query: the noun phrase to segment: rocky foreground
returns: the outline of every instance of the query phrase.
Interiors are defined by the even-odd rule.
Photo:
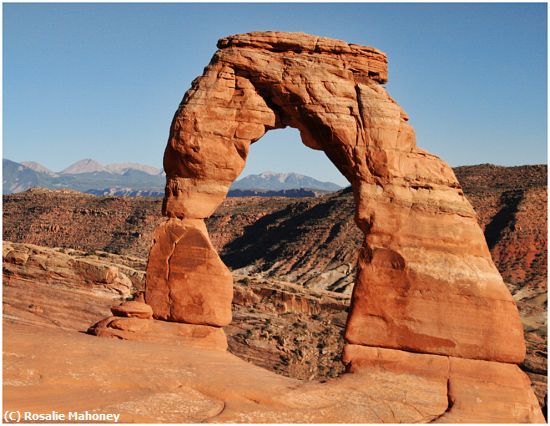
[[[59,330],[8,324],[4,329],[4,409],[24,412],[45,413],[55,410],[62,413],[75,412],[90,414],[119,414],[122,422],[160,423],[177,422],[213,422],[288,423],[292,422],[331,423],[370,422],[374,423],[461,422],[487,421],[482,411],[472,411],[451,402],[455,397],[467,394],[475,400],[478,391],[485,395],[485,403],[507,418],[513,409],[515,418],[525,421],[543,421],[541,415],[532,410],[532,402],[518,399],[506,373],[487,370],[484,361],[477,361],[475,371],[468,372],[459,364],[450,366],[450,374],[458,379],[451,389],[448,378],[430,374],[430,367],[416,354],[403,354],[416,359],[384,359],[383,349],[378,355],[380,360],[360,371],[321,383],[305,382],[281,376],[255,366],[225,352],[165,344],[107,339]],[[498,381],[477,389],[470,387],[471,374],[481,375],[485,380],[499,376]],[[401,364],[413,361],[418,370],[405,372]],[[493,389],[496,385],[502,398],[496,398]],[[24,354],[33,354],[31,362]]]
[[[326,291],[304,291],[302,287],[291,283],[236,275],[233,305],[233,322],[224,329],[229,336],[229,347],[231,352],[255,364],[290,377],[313,380],[334,377],[344,369],[341,362],[342,334],[349,304],[349,297]],[[67,330],[86,331],[90,325],[108,316],[110,307],[143,291],[145,259],[102,252],[90,253],[69,249],[44,247],[4,241],[4,319],[28,325],[52,326]]]
[[[110,308],[142,288],[144,263],[137,258],[100,252],[94,254],[59,248],[55,249],[26,244],[4,242],[4,410],[36,413],[80,413],[88,416],[117,413],[121,422],[273,422],[375,422],[464,422],[483,421],[485,414],[482,407],[473,411],[469,405],[453,404],[455,399],[484,397],[484,406],[490,405],[506,419],[514,408],[514,417],[524,421],[543,420],[533,408],[533,401],[518,399],[515,386],[523,380],[516,370],[494,372],[490,362],[472,361],[467,365],[457,358],[415,354],[381,349],[357,348],[351,350],[374,351],[369,364],[355,364],[351,374],[342,374],[341,345],[348,298],[327,292],[305,292],[298,286],[289,283],[263,282],[245,277],[237,277],[234,302],[234,321],[227,329],[231,354],[208,345],[203,348],[188,345],[196,337],[159,328],[154,331],[154,341],[139,338],[141,330],[133,328],[137,341],[102,339],[82,333],[93,323],[109,315]],[[481,376],[486,384],[481,388],[471,386]],[[300,380],[286,376],[314,379],[324,377],[322,381]],[[164,323],[185,328],[186,324]],[[260,368],[242,359],[264,367]]]

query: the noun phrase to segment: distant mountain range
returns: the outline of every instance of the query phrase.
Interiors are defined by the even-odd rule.
[[[162,171],[149,166],[131,163],[115,164],[104,166],[94,160],[89,159],[81,160],[59,172],[55,172],[36,162],[17,163],[7,159],[3,159],[3,194],[21,192],[33,187],[39,187],[51,189],[71,189],[76,191],[93,193],[98,192],[120,191],[120,195],[126,195],[125,191],[129,193],[142,191],[147,192],[155,191],[164,195],[165,176]]]
[[[21,192],[34,187],[39,187],[51,189],[69,189],[101,196],[147,196],[160,197],[164,196],[165,176],[162,170],[151,166],[135,163],[123,163],[103,165],[92,159],[82,159],[59,172],[55,172],[36,162],[32,161],[19,163],[3,158],[3,194]],[[322,182],[310,177],[294,173],[283,173],[265,172],[257,175],[250,175],[237,181],[231,186],[228,196],[267,196],[300,197],[315,196],[341,189],[341,187],[331,182]]]
[[[163,173],[162,170],[154,167],[137,163],[117,163],[106,165],[105,166],[92,159],[83,159],[76,162],[63,170],[59,172],[54,172],[41,164],[33,161],[23,162],[20,164],[36,172],[46,174],[52,176],[56,176],[73,174],[94,173],[104,172],[106,173],[119,174],[121,175],[130,170],[137,170],[152,175],[158,175]],[[3,161],[11,161],[6,159]]]
[[[129,171],[139,171],[154,176],[164,173],[162,170],[154,167],[137,163],[117,163],[104,166],[92,159],[83,159],[73,164],[59,173],[62,174],[79,174],[86,173],[103,172],[122,175]]]
[[[332,192],[341,189],[340,185],[330,182],[322,182],[310,177],[295,173],[276,173],[268,171],[259,174],[251,175],[245,177],[233,183],[231,190],[281,191],[284,190],[299,189],[322,190]]]

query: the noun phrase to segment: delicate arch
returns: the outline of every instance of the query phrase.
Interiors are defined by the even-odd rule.
[[[203,219],[211,215],[226,195],[229,186],[243,169],[250,144],[272,129],[288,126],[299,128],[304,145],[323,150],[352,185],[356,203],[356,222],[366,236],[358,257],[358,273],[345,335],[348,344],[507,362],[520,362],[526,352],[517,308],[494,265],[472,208],[466,199],[449,165],[416,146],[414,131],[408,123],[408,117],[381,85],[387,81],[387,57],[376,49],[298,33],[263,33],[240,34],[222,39],[209,65],[187,92],[174,117],[164,158],[167,181],[163,213],[171,219],[157,229],[147,268],[146,302],[153,307],[155,318],[221,327],[229,323],[231,315],[232,277],[210,243]]]

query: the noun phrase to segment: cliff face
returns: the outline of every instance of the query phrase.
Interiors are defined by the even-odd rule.
[[[271,276],[297,283],[313,289],[325,289],[350,295],[354,280],[357,255],[363,236],[354,221],[354,201],[351,191],[346,190],[317,199],[309,199],[287,205],[285,208],[264,216],[253,224],[244,229],[242,235],[222,247],[220,254],[225,263],[234,269],[244,268],[247,272],[260,273],[265,276]],[[218,232],[213,227],[214,235]]]

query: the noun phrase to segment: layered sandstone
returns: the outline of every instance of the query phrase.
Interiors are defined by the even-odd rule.
[[[144,274],[142,270],[136,270],[129,266],[75,250],[49,248],[28,244],[14,243],[3,241],[3,308],[4,322],[9,321],[41,327],[59,327],[64,329],[85,331],[92,323],[109,314],[109,307],[115,302],[130,296],[135,290],[135,285],[141,283]]]
[[[142,302],[135,300],[137,301],[129,301],[122,304],[111,307],[111,312],[116,316],[120,317],[124,317],[146,319],[152,319],[153,313],[152,308],[148,305]]]
[[[68,253],[64,253],[64,249],[54,249],[28,244],[21,244],[3,241],[3,274],[6,281],[38,281],[51,286],[67,289],[80,289],[84,288],[99,296],[112,297],[128,297],[135,291],[135,287],[143,278],[143,272],[121,265],[115,265],[95,256],[93,257],[80,253],[75,256]]]
[[[424,353],[424,357],[445,356],[433,362],[435,375],[446,374],[447,405],[424,413],[413,421],[461,421],[465,419],[537,421],[540,416],[535,397],[524,374],[513,364],[523,361],[525,354],[523,331],[516,306],[493,262],[474,210],[465,197],[451,168],[438,158],[416,147],[414,130],[408,123],[408,116],[380,85],[387,80],[386,56],[375,49],[303,34],[266,32],[231,36],[219,41],[218,50],[201,77],[195,79],[174,117],[164,158],[167,181],[162,212],[171,219],[157,228],[148,266],[145,299],[152,306],[155,317],[196,324],[225,325],[214,313],[225,316],[223,305],[231,283],[209,240],[203,220],[213,213],[244,166],[250,145],[262,137],[268,130],[290,126],[298,128],[305,146],[324,151],[351,184],[355,201],[355,221],[365,236],[359,255],[357,275],[345,335],[347,343],[361,347],[344,355],[351,367],[372,355],[363,346]],[[408,358],[400,368],[416,371],[417,366]],[[516,409],[503,410],[499,401],[514,402]],[[465,388],[479,388],[479,396],[473,400]],[[428,392],[435,392],[441,384],[431,383]],[[487,370],[493,381],[477,374]],[[510,385],[498,381],[508,374]],[[484,388],[486,380],[498,385]],[[450,417],[451,399],[455,415]]]
[[[106,318],[93,325],[87,332],[97,336],[139,341],[198,347],[209,349],[225,351],[227,347],[227,340],[222,328],[153,320],[152,315],[152,307],[142,302],[130,301],[110,308],[114,316]]]
[[[167,180],[164,215],[181,220],[201,220],[211,215],[224,198],[231,183],[243,169],[249,146],[271,129],[291,126],[299,129],[304,145],[323,150],[352,185],[356,204],[356,222],[365,235],[345,338],[351,343],[462,357],[520,363],[526,353],[522,329],[515,304],[492,261],[474,211],[466,199],[450,167],[438,158],[416,147],[414,131],[408,123],[408,116],[380,85],[387,80],[386,56],[377,50],[304,34],[267,32],[231,36],[219,41],[218,50],[202,76],[194,81],[174,117],[164,158]],[[179,281],[177,285],[191,287],[200,294],[198,311],[214,293],[210,286],[223,285],[216,277],[206,286],[188,279]],[[147,285],[158,288],[168,287],[152,275]],[[157,241],[154,247],[171,244],[167,239]],[[198,321],[206,325],[209,320],[204,316]]]
[[[317,380],[337,376],[345,368],[340,360],[343,342],[342,337],[350,298],[329,292],[305,290],[300,286],[289,283],[236,275],[233,303],[233,318],[231,324],[222,330],[215,327],[154,320],[140,327],[143,322],[133,320],[137,318],[150,319],[152,309],[140,301],[142,287],[132,289],[134,300],[124,302],[124,297],[115,291],[100,291],[87,283],[76,273],[62,277],[58,274],[60,264],[66,264],[81,258],[102,263],[105,269],[117,268],[129,277],[142,276],[147,262],[141,259],[101,252],[95,254],[66,249],[41,247],[4,241],[4,247],[13,247],[17,252],[28,253],[31,249],[48,255],[48,262],[42,262],[42,267],[26,269],[25,265],[16,265],[4,259],[3,292],[3,312],[5,325],[24,324],[40,330],[42,327],[59,328],[81,333],[89,329],[90,324],[96,324],[89,332],[116,339],[162,343],[181,346],[208,347],[212,349],[225,349],[244,360],[279,374],[298,379]],[[13,258],[12,250],[6,250],[6,257]],[[223,333],[227,333],[227,342]]]
[[[402,376],[403,383],[407,383],[407,377],[422,378],[430,384],[430,393],[425,396],[426,400],[433,399],[435,391],[444,389],[447,397],[444,411],[431,421],[438,423],[506,423],[513,419],[519,423],[543,421],[535,396],[529,387],[529,378],[516,365],[501,363],[433,355],[411,353],[397,350],[377,348],[355,345],[346,345],[343,358],[350,372],[360,375],[378,373]]]
[[[231,273],[221,260],[209,239],[205,224],[202,220],[173,218],[157,227],[155,233],[147,267],[147,284],[145,292],[146,301],[153,309],[155,318],[185,323],[212,325],[220,327],[229,324],[231,320],[231,307],[233,279]]]

